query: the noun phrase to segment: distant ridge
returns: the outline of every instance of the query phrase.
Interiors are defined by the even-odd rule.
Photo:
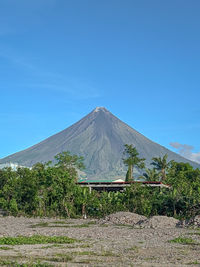
[[[150,140],[126,124],[116,117],[104,107],[96,107],[92,112],[68,128],[27,149],[8,156],[0,160],[0,164],[8,163],[10,162],[25,166],[31,166],[38,162],[47,162],[50,160],[54,160],[55,155],[63,151],[69,151],[73,154],[76,154],[84,157],[86,168],[85,172],[80,174],[82,177],[99,180],[125,178],[126,168],[123,163],[122,159],[124,148],[124,144],[133,144],[137,149],[141,157],[146,158],[146,166],[149,167],[151,162],[152,157],[162,156],[167,153],[169,160],[174,160],[178,162],[188,162],[194,167],[200,167],[197,163],[188,160],[158,144]],[[138,170],[133,170],[137,174]]]

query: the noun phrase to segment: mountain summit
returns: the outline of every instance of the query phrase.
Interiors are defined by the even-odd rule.
[[[159,157],[168,154],[168,159],[180,162],[188,162],[195,167],[199,167],[199,165],[186,159],[158,144],[150,140],[120,120],[111,113],[105,107],[96,107],[92,112],[68,128],[27,149],[11,155],[0,160],[0,164],[13,162],[23,166],[31,166],[38,162],[47,162],[50,160],[54,160],[55,155],[63,151],[69,151],[73,154],[84,157],[84,161],[86,168],[85,173],[82,173],[83,177],[87,177],[89,179],[106,179],[125,178],[126,168],[122,162],[122,158],[125,144],[133,144],[137,149],[141,158],[146,158],[146,166],[149,167],[151,162],[152,157]],[[137,174],[137,169],[133,171]]]

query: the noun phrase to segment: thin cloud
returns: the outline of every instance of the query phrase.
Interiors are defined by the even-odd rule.
[[[51,91],[67,94],[74,99],[84,99],[82,100],[88,99],[97,98],[101,96],[100,92],[96,86],[92,82],[88,81],[83,81],[76,77],[70,78],[61,74],[42,69],[42,68],[31,62],[31,60],[19,55],[13,51],[7,48],[0,46],[0,57],[5,59],[17,68],[23,69],[30,78],[30,83],[24,83],[19,84],[15,83],[15,87],[21,87],[32,88],[40,90]],[[36,80],[38,82],[32,82],[34,75],[34,81]]]
[[[25,69],[27,71],[31,71],[36,70],[36,67],[23,57],[19,55],[18,54],[7,47],[0,46],[0,57],[6,60],[7,60],[7,62],[16,66],[16,67],[20,67]]]
[[[179,154],[184,157],[190,160],[194,161],[198,163],[200,163],[200,152],[195,153],[191,151],[195,148],[193,146],[185,144],[181,144],[177,142],[171,142],[170,144],[173,148],[177,149]]]

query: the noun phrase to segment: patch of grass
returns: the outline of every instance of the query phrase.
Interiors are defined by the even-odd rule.
[[[1,261],[0,262],[1,266],[9,266],[16,267],[14,266],[19,267],[28,267],[28,265],[23,263],[19,263],[15,261],[3,260]]]
[[[67,226],[72,224],[73,226],[74,222],[61,221],[57,221],[53,222],[54,221],[50,222],[50,224],[53,224],[50,226],[54,226],[57,225],[59,227],[63,227],[61,226],[66,227],[64,226],[68,227]]]
[[[46,263],[37,263],[31,266],[32,267],[50,267],[55,266],[49,263],[45,262]],[[30,266],[29,264],[28,266]]]
[[[90,248],[92,246],[88,244],[84,244],[77,247],[82,248]]]
[[[195,243],[197,242],[191,238],[182,237],[178,237],[174,239],[169,241],[171,243],[177,243],[185,245],[195,245],[199,243]]]
[[[200,235],[200,232],[189,232],[191,233],[187,233],[187,235]]]
[[[85,228],[91,226],[87,224],[78,224],[76,225],[50,225],[47,227],[52,228]]]
[[[49,227],[49,224],[46,222],[43,222],[29,226],[32,228],[45,227]]]
[[[196,261],[187,263],[187,265],[196,265],[194,264],[200,265],[200,261],[199,263],[196,259]]]
[[[0,250],[10,250],[14,248],[3,246],[5,247],[0,247]]]
[[[81,248],[89,248],[92,246],[88,244],[76,245],[71,245],[65,244],[67,245],[59,244],[51,244],[53,245],[49,245],[40,247],[40,249],[56,248],[62,248],[60,249],[64,248],[66,249]]]
[[[73,263],[82,264],[90,264],[91,262],[95,262],[95,264],[100,263],[102,263],[102,261],[100,260],[88,258],[89,259],[82,259],[75,261],[73,261]]]
[[[32,235],[34,236],[27,237],[27,236],[9,237],[0,237],[0,245],[14,245],[33,244],[46,244],[51,243],[62,244],[78,242],[78,240],[74,239],[64,236],[54,236],[48,237],[50,236],[36,235]]]
[[[71,224],[71,222],[61,221],[53,221],[49,223],[53,224]]]
[[[63,248],[63,245],[59,244],[51,244],[53,245],[44,246],[39,249],[43,249],[54,248],[56,247],[59,248],[57,247]]]
[[[90,224],[86,223],[85,224],[81,224],[75,225],[70,226],[70,227],[75,228],[85,228],[90,227]]]
[[[121,257],[119,255],[112,253],[114,252],[108,251],[101,251],[101,255],[100,253],[99,256],[112,257]]]
[[[68,249],[79,248],[79,246],[77,245],[68,245],[66,246],[62,247]]]
[[[17,267],[51,267],[55,266],[46,262],[42,263],[43,262],[38,261],[35,263],[32,262],[22,263],[16,261],[8,260],[4,260],[0,261],[1,266]]]
[[[29,226],[32,228],[44,227],[55,228],[82,228],[89,227],[90,225],[94,225],[97,223],[95,222],[90,222],[82,224],[79,224],[73,225],[74,224],[70,222],[68,223],[63,221],[62,223],[56,222],[51,222],[52,225],[49,225],[49,223],[40,223],[33,225]],[[71,223],[72,225],[70,225]],[[54,224],[56,225],[53,225]]]
[[[30,267],[50,267],[55,266],[51,264],[46,262],[38,262],[36,263],[30,263],[32,264],[28,263],[27,266]]]
[[[107,224],[99,224],[100,227],[109,227],[111,225]]]

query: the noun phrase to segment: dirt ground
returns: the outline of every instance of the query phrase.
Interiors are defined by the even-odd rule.
[[[35,218],[27,218],[21,217],[17,218],[8,216],[0,218],[0,237],[8,237],[40,235],[51,236],[66,236],[74,238],[78,241],[71,244],[47,244],[25,245],[0,245],[0,266],[91,266],[171,266],[200,266],[200,229],[169,227],[155,228],[147,227],[139,228],[129,224],[101,223],[97,220],[81,219],[53,219],[47,218],[43,219]],[[187,240],[192,238],[194,242],[191,244],[172,243],[168,241],[179,237],[185,238]],[[21,265],[26,262],[28,265]]]

